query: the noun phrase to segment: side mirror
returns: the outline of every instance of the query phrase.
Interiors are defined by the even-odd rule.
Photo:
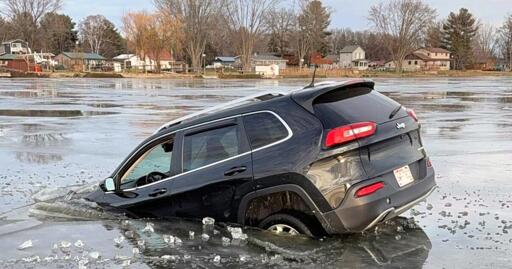
[[[105,189],[108,191],[115,191],[115,186],[114,179],[110,178],[106,178],[108,179],[105,179],[104,186],[105,184]]]

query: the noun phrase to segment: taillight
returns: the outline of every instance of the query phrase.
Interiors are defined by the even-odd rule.
[[[383,182],[378,182],[361,188],[356,191],[355,196],[359,198],[360,197],[362,197],[370,195],[376,192],[381,189],[385,186]]]
[[[414,110],[412,109],[408,109],[410,108],[406,109],[407,112],[409,116],[413,118],[416,122],[418,122],[418,118]]]
[[[325,146],[330,147],[341,144],[358,139],[370,136],[374,134],[376,130],[376,122],[359,122],[361,123],[356,123],[332,129],[328,133],[326,137]]]
[[[432,167],[432,164],[430,159],[427,159],[426,164],[427,167],[430,168]]]

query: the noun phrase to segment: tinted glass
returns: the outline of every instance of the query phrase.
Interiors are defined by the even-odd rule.
[[[141,184],[145,179],[147,175],[153,172],[156,172],[170,176],[171,160],[173,146],[172,142],[167,141],[152,148],[145,152],[128,170],[124,175],[121,180],[121,189],[125,189],[134,187]]]
[[[263,146],[276,142],[285,138],[288,136],[288,132],[286,128],[283,124],[278,118],[273,115],[269,113],[258,113],[255,114],[244,116],[244,124],[252,149],[256,149]]]
[[[359,87],[332,91],[317,98],[314,103],[314,110],[315,114],[322,122],[326,129],[330,129],[357,122],[373,121],[379,124],[389,121],[389,116],[400,104],[376,91],[368,88]],[[395,117],[395,119],[408,115],[403,108]]]
[[[239,132],[236,125],[232,125],[226,127],[210,130],[185,136],[184,140],[183,161],[183,171],[188,171],[226,159],[240,154]]]

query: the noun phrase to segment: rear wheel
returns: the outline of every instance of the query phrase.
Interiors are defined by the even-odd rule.
[[[260,222],[259,227],[270,231],[278,235],[282,235],[291,236],[295,235],[302,234],[313,237],[314,236],[313,229],[310,224],[309,217],[305,216],[299,216],[299,214],[283,213],[278,213],[269,216]]]

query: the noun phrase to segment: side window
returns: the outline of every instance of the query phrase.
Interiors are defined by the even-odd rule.
[[[172,152],[173,150],[173,141],[167,141],[153,147],[145,152],[138,160],[134,162],[121,178],[121,189],[126,189],[144,185],[150,183],[166,178],[170,176]]]
[[[237,125],[231,125],[223,127],[189,135],[184,136],[183,161],[183,172],[189,171],[241,154],[239,129]]]
[[[253,150],[270,144],[282,140],[288,136],[288,131],[281,121],[275,116],[269,113],[257,113],[255,114],[247,115],[243,117],[245,129],[247,133],[251,146]]]

